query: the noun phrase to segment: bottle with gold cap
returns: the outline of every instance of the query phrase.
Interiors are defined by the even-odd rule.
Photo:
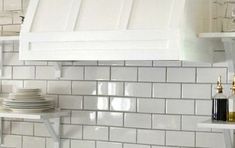
[[[231,91],[232,89],[232,93],[228,98],[228,108],[227,121],[234,122],[235,122],[235,76],[234,74],[233,83],[232,81],[232,86]]]
[[[223,89],[221,81],[221,76],[219,76],[217,83],[217,91],[216,95],[212,98],[212,120],[226,121],[227,117],[227,111],[228,101],[227,97],[223,94]]]

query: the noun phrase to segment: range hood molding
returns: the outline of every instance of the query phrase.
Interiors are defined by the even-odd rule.
[[[165,1],[157,0],[118,0],[101,0],[97,1],[89,0],[63,0],[59,1],[53,0],[31,0],[20,33],[20,60],[180,60],[197,59],[198,52],[205,52],[205,50],[196,50],[186,49],[193,54],[186,57],[184,56],[183,39],[181,24],[185,6],[185,0],[169,0]],[[60,14],[65,14],[63,20],[53,20],[53,14],[57,13]],[[96,27],[93,22],[97,22],[98,28],[84,29],[84,21],[91,27]],[[51,5],[58,5],[58,7],[48,7],[49,3]],[[45,16],[46,11],[50,11],[49,16]],[[78,26],[83,24],[83,28],[79,30]],[[115,11],[110,8],[119,7]],[[148,9],[151,13],[146,12]],[[104,19],[106,16],[109,20]],[[153,13],[157,10],[158,13]],[[86,17],[91,15],[93,17]],[[48,20],[50,23],[46,23]]]

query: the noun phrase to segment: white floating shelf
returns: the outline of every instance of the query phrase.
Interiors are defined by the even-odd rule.
[[[199,33],[198,36],[199,38],[212,39],[220,39],[224,46],[226,61],[228,64],[228,72],[229,70],[228,76],[229,80],[232,80],[233,76],[235,72],[235,32],[209,32],[207,33]]]
[[[235,147],[234,142],[234,138],[233,134],[234,136],[235,123],[233,122],[217,121],[208,120],[200,123],[198,123],[198,127],[201,128],[208,128],[219,129],[223,129],[223,130],[225,145],[226,148],[233,148]]]
[[[198,36],[200,38],[235,38],[235,32],[210,32],[206,33],[199,33]]]
[[[235,129],[235,123],[233,122],[218,121],[207,120],[207,121],[200,123],[198,123],[198,127],[202,128],[206,128],[221,129]]]
[[[0,110],[0,117],[11,118],[27,119],[31,119],[40,120],[46,118],[56,118],[64,116],[68,116],[70,112],[68,111],[54,111],[39,113],[16,113],[11,111],[5,110]]]
[[[15,113],[11,111],[2,109],[3,110],[0,110],[0,148],[2,147],[2,134],[3,128],[2,119],[5,118],[9,118],[28,119],[32,119],[36,120],[43,121],[43,122],[51,136],[54,141],[54,148],[61,148],[60,137],[60,131],[61,131],[60,127],[61,117],[68,116],[69,116],[70,112],[68,111],[59,111],[61,110],[50,111],[39,113]]]
[[[10,41],[19,40],[19,36],[0,36],[0,41]]]

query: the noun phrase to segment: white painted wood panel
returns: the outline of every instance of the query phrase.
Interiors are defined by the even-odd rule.
[[[116,23],[119,17],[122,6],[124,0],[82,0],[80,15],[78,16],[78,20],[75,29],[76,31],[83,30],[114,30],[116,27]]]
[[[69,16],[69,13],[72,7],[73,1],[74,0],[40,0],[39,3],[39,4],[36,10],[36,14],[33,20],[31,31],[34,32],[44,32],[61,31],[65,31],[65,27],[67,23],[66,23]]]
[[[182,42],[187,41],[183,35],[185,31],[181,30],[182,24],[185,0],[96,0],[62,0],[58,1],[54,0],[32,0],[26,16],[28,16],[22,28],[20,39],[20,59],[23,60],[179,60],[193,57],[195,60],[204,58],[205,52],[207,55],[207,50],[198,52],[194,49],[203,47],[207,43],[198,45],[194,39],[195,30],[188,31],[194,37],[189,38],[189,48],[184,48]]]

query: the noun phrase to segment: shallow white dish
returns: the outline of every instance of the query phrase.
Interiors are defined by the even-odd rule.
[[[44,111],[51,110],[49,109],[54,109],[52,108],[37,109],[16,109],[10,108],[11,111],[18,113],[40,113]]]
[[[38,99],[12,99],[6,98],[8,99],[4,99],[3,102],[8,102],[23,103],[33,103],[40,102],[38,103],[43,102],[52,102],[52,100]]]
[[[48,105],[38,106],[21,106],[7,105],[3,105],[4,108],[11,109],[39,109],[50,108],[54,107],[52,105]]]
[[[21,106],[19,107],[27,106],[25,107],[29,106],[33,107],[38,106],[43,106],[54,105],[50,102],[40,103],[41,102],[37,103],[14,103],[8,102],[4,102],[1,104],[8,106]]]
[[[36,88],[37,89],[33,88],[19,88],[14,91],[18,93],[31,92],[41,92],[41,90]]]

